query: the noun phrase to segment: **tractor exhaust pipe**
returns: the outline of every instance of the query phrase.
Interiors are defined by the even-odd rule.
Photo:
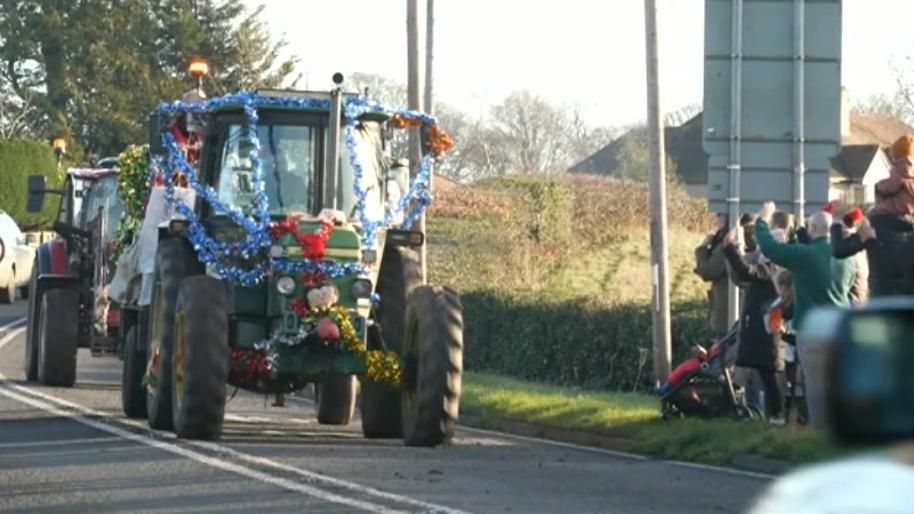
[[[325,164],[323,204],[325,208],[337,210],[337,192],[340,146],[342,103],[342,91],[343,75],[339,73],[334,73],[333,80],[335,87],[330,91],[331,101],[329,116],[328,139]]]

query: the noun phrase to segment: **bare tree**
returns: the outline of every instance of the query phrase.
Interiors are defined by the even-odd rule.
[[[563,110],[552,105],[543,98],[528,91],[518,91],[510,95],[492,109],[492,117],[493,125],[511,155],[511,168],[507,172],[528,173],[547,173],[566,169],[571,158],[566,144],[566,138],[569,122]]]
[[[23,95],[16,94],[11,87],[0,78],[0,138],[33,138],[38,136],[37,125],[39,121],[39,114],[33,93],[29,89],[23,90]]]

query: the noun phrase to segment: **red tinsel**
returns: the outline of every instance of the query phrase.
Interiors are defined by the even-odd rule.
[[[300,318],[306,317],[309,311],[309,308],[305,299],[306,298],[295,298],[288,303],[288,309]]]
[[[261,350],[247,350],[235,347],[231,349],[229,381],[235,384],[246,385],[254,385],[258,380],[269,378],[269,361],[266,352]]]
[[[309,271],[303,273],[302,277],[302,281],[305,287],[310,288],[314,288],[319,287],[323,285],[327,282],[326,277],[322,274],[318,272],[313,272]]]
[[[320,260],[324,257],[326,246],[333,229],[333,222],[328,220],[322,220],[320,229],[314,232],[304,234],[299,231],[298,220],[292,217],[287,217],[286,220],[272,223],[270,227],[270,233],[274,240],[279,238],[286,234],[290,234],[294,236],[301,247],[304,258],[310,260]]]

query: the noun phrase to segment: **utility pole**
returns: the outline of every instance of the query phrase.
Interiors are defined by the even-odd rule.
[[[654,378],[657,383],[665,379],[671,370],[671,337],[669,299],[666,188],[664,138],[660,100],[658,53],[658,33],[656,0],[645,0],[646,58],[648,128],[651,169],[649,178],[651,262],[653,347]]]
[[[420,43],[420,35],[421,31],[418,0],[407,0],[407,54],[408,76],[407,84],[408,92],[408,108],[419,112],[423,109],[422,102],[422,95],[423,89],[421,67],[422,58]],[[422,157],[420,128],[409,128],[408,155],[410,167],[410,177],[415,179]],[[424,247],[420,255],[423,284],[426,280],[426,266]],[[417,230],[424,230],[424,217],[413,228]]]
[[[433,81],[433,62],[434,58],[433,54],[434,40],[434,0],[427,0],[426,5],[426,36],[424,86],[424,98],[423,102],[424,110],[430,114],[434,114]],[[422,278],[424,283],[427,283],[427,256],[428,240],[426,226],[426,215],[424,212],[419,219],[419,230],[426,235],[424,242],[420,249],[420,260],[422,264]],[[430,192],[433,192],[434,178],[434,168],[431,168],[428,180],[428,187]]]

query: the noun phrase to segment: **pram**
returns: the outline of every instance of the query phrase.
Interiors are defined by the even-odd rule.
[[[738,324],[733,326],[727,334],[719,340],[715,340],[709,351],[697,345],[697,355],[679,364],[670,374],[667,380],[656,390],[661,398],[661,412],[664,419],[692,416],[708,418],[713,417],[733,417],[739,419],[752,419],[761,417],[759,410],[747,404],[744,388],[734,384],[732,378],[732,368],[736,360],[737,344],[739,328]]]

